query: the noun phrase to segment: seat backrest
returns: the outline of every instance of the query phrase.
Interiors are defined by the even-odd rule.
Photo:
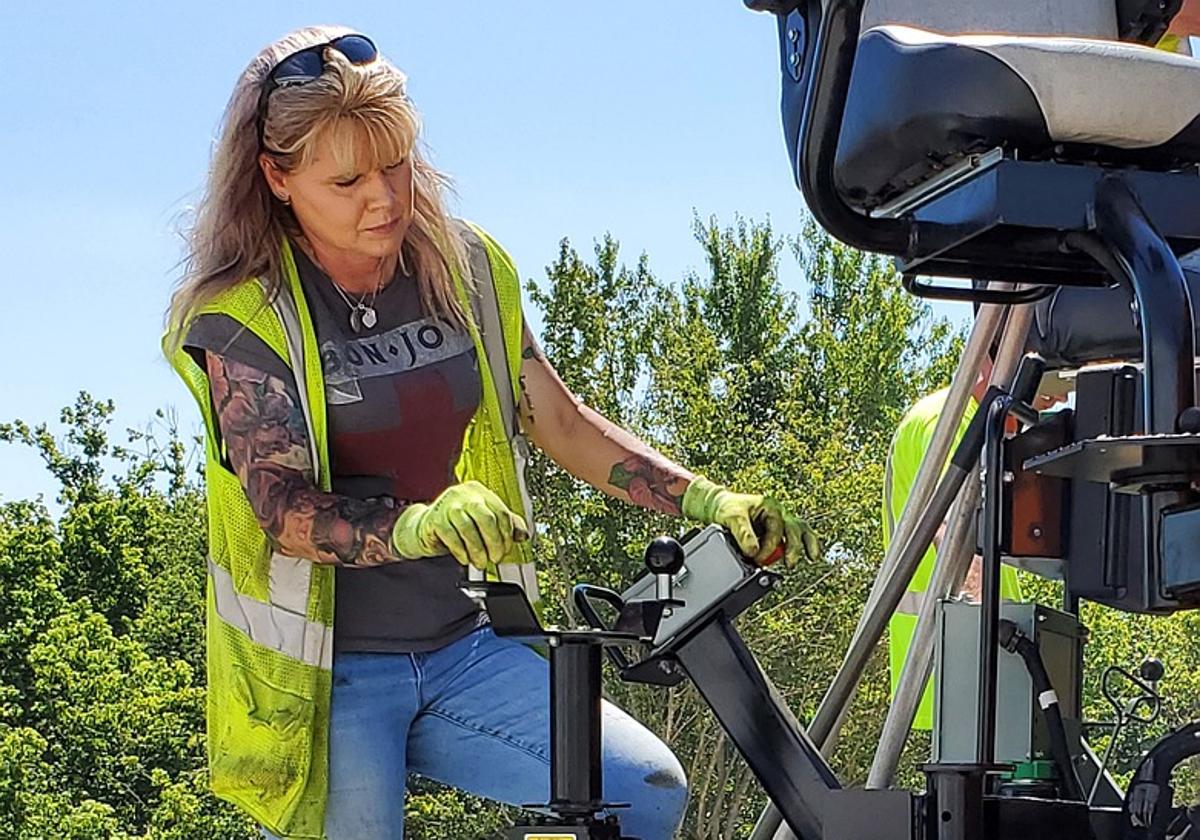
[[[866,0],[862,21],[862,32],[882,24],[903,24],[947,34],[976,33],[997,33],[1077,37],[1099,39],[1117,39],[1118,33],[1116,0]]]

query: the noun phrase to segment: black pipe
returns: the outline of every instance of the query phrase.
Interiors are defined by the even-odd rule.
[[[999,395],[987,406],[984,451],[984,498],[981,540],[982,556],[982,584],[980,617],[979,680],[976,763],[985,766],[993,765],[995,757],[995,750],[998,654],[998,628],[1000,608],[1001,536],[1003,485],[1002,445],[1005,423],[1013,398],[1007,393]],[[982,405],[979,414],[986,409]]]
[[[1116,176],[1100,182],[1094,206],[1096,233],[1073,232],[1065,235],[1066,244],[1091,256],[1127,291],[1136,307],[1142,336],[1145,377],[1143,392],[1144,430],[1146,434],[1175,433],[1181,412],[1195,404],[1193,308],[1189,290],[1178,262],[1170,248],[1157,232],[1128,185]]]
[[[564,638],[550,644],[549,652],[551,708],[550,713],[551,735],[551,806],[564,816],[590,817],[602,799],[601,728],[601,658],[600,645]]]
[[[795,170],[798,185],[815,220],[839,239],[859,249],[895,254],[903,250],[909,240],[909,224],[900,220],[869,218],[846,205],[837,191],[834,176],[834,163],[860,31],[864,0],[833,0],[823,3],[806,0],[808,31],[815,30],[798,80],[789,87],[787,69],[784,74],[784,125],[797,135]],[[780,14],[779,21],[781,43],[787,44],[788,18]],[[800,112],[799,126],[795,124],[794,111]]]
[[[1058,767],[1064,798],[1081,802],[1085,801],[1082,786],[1072,761],[1058,698],[1047,673],[1037,644],[1031,640],[1010,620],[1001,620],[999,624],[999,645],[1007,650],[1020,656],[1030,676],[1049,735],[1053,759]]]

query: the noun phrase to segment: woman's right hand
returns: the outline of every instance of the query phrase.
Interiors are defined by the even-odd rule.
[[[408,506],[396,521],[392,534],[392,543],[399,556],[410,559],[439,556],[449,553],[461,563],[481,568],[502,562],[516,543],[528,538],[528,528],[523,519],[511,511],[495,493],[477,481],[468,481],[448,488],[429,504],[417,503]]]

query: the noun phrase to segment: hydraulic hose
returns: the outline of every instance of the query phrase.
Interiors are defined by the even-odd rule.
[[[1049,733],[1052,755],[1062,780],[1062,791],[1066,799],[1085,802],[1082,786],[1072,761],[1058,698],[1049,679],[1037,644],[1028,638],[1012,621],[1003,618],[999,624],[999,644],[1007,650],[1020,656],[1030,676]]]

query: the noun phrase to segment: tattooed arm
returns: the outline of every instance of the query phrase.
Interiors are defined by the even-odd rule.
[[[282,553],[324,564],[370,566],[399,561],[391,544],[392,527],[403,509],[324,492],[315,487],[307,430],[295,387],[249,365],[209,352],[206,361],[219,426],[231,464],[263,529]]]
[[[533,442],[568,472],[609,494],[647,508],[677,515],[681,513],[680,500],[694,476],[583,403],[566,387],[526,327],[523,342],[523,357],[520,373],[521,398],[519,408],[525,428]]]

